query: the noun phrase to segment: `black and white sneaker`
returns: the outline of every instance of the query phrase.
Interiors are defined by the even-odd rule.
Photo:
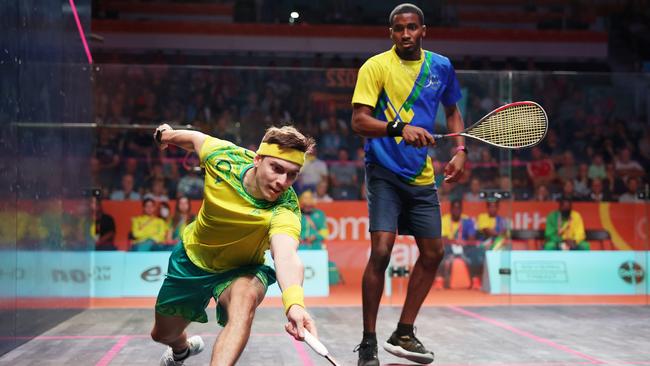
[[[431,364],[434,360],[434,354],[432,351],[428,351],[418,339],[414,335],[398,336],[395,331],[389,339],[385,342],[383,346],[386,351],[398,357],[404,358],[417,363],[426,364]]]
[[[363,341],[358,345],[357,345],[353,352],[359,352],[359,357],[358,361],[357,366],[379,366],[380,364],[378,358],[378,349],[376,341],[373,342]]]

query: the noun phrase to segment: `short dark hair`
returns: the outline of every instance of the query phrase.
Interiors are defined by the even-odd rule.
[[[419,18],[421,25],[424,25],[424,15],[421,9],[417,6],[413,4],[409,3],[403,3],[396,6],[390,14],[389,17],[389,25],[393,26],[393,21],[395,16],[399,14],[412,13],[417,14]]]

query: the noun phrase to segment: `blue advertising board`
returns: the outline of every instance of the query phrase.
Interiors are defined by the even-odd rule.
[[[650,289],[648,282],[648,252],[642,251],[514,251],[510,252],[488,251],[486,255],[486,264],[487,286],[491,294],[548,294],[571,295],[623,295],[646,294]],[[503,269],[510,269],[510,275],[503,274]],[[504,280],[505,275],[510,281]]]
[[[68,252],[46,251],[17,251],[15,262],[7,257],[0,261],[2,268],[2,274],[10,274],[16,278],[15,295],[19,297],[147,297],[156,296],[166,275],[170,252]],[[327,251],[321,250],[298,251],[305,268],[304,284],[305,296],[327,296],[329,292]],[[281,296],[276,283],[268,289],[267,296]],[[14,296],[13,292],[4,294],[0,292],[0,297]],[[271,256],[267,254],[267,259],[272,266]]]

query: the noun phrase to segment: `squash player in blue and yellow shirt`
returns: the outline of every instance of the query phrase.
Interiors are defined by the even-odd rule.
[[[355,132],[367,138],[365,146],[367,190],[371,238],[371,254],[363,276],[363,338],[357,349],[359,353],[358,366],[378,366],[376,332],[376,320],[384,282],[384,273],[389,261],[397,232],[415,236],[420,255],[411,272],[406,299],[396,330],[383,346],[390,353],[420,363],[433,362],[433,352],[427,350],[414,335],[413,325],[422,303],[430,289],[443,254],[440,229],[440,208],[434,178],[433,165],[426,148],[436,142],[432,136],[438,104],[443,103],[449,132],[459,132],[465,127],[456,104],[462,95],[451,62],[446,57],[421,49],[421,42],[426,33],[423,12],[413,4],[400,4],[389,15],[390,37],[394,44],[392,49],[369,58],[360,69],[352,101],[353,106],[352,127]],[[457,137],[454,141],[457,147],[455,155],[445,167],[445,182],[455,182],[462,174],[467,155],[463,137]]]
[[[303,279],[303,266],[297,254],[300,231],[300,212],[297,197],[291,186],[295,181],[304,162],[304,153],[314,147],[313,139],[304,136],[293,127],[268,128],[256,153],[223,140],[208,136],[198,131],[176,130],[165,124],[158,127],[153,135],[162,149],[172,144],[197,153],[205,170],[204,199],[196,219],[184,229],[181,242],[171,254],[167,274],[157,298],[155,322],[151,335],[154,340],[169,346],[160,360],[160,365],[182,365],[185,359],[202,351],[204,344],[200,336],[187,337],[185,329],[191,321],[207,322],[206,308],[211,297],[217,301],[216,315],[218,323],[224,326],[214,345],[210,365],[234,365],[248,341],[255,310],[263,299],[268,287],[276,281],[276,271],[288,322],[284,328],[296,339],[304,339],[304,328],[315,334],[315,324],[304,308]],[[264,264],[264,251],[271,250],[276,270]]]

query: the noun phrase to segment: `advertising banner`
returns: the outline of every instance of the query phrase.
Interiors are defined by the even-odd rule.
[[[650,288],[648,284],[648,252],[634,251],[598,251],[594,252],[574,251],[513,251],[506,255],[498,251],[487,251],[486,256],[486,269],[489,280],[489,292],[493,294],[509,293],[514,294],[563,295],[625,295],[646,294]],[[510,269],[510,275],[499,274],[504,272],[503,269]]]

